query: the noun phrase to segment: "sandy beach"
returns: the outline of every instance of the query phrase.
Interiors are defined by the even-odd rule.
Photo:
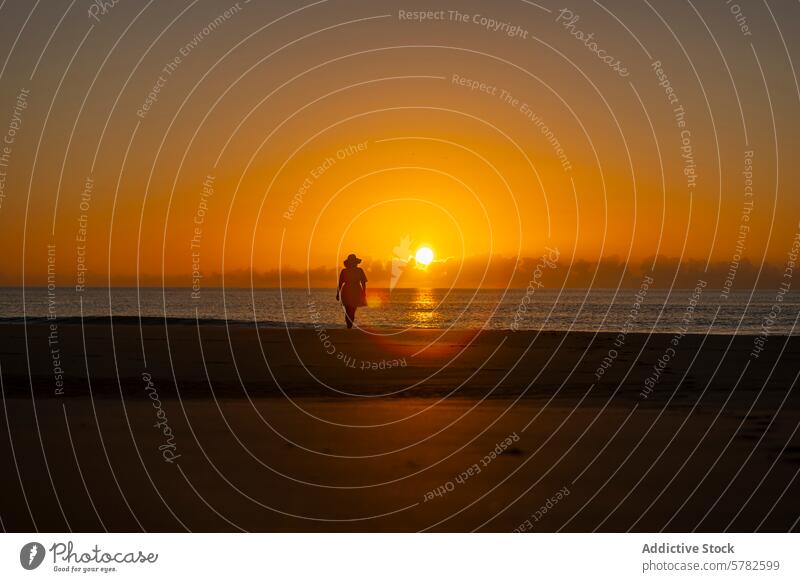
[[[794,386],[800,365],[798,337],[770,336],[754,358],[754,336],[680,336],[628,334],[622,343],[611,334],[514,332],[269,329],[185,321],[171,323],[115,319],[113,329],[106,320],[59,322],[54,331],[47,323],[2,325],[0,356],[3,398],[0,463],[4,475],[0,508],[3,528],[10,531],[420,531],[784,531],[799,528],[800,402]]]

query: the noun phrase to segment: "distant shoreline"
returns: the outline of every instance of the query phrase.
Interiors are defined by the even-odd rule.
[[[0,326],[48,326],[51,322],[61,326],[108,326],[112,324],[122,326],[162,327],[166,324],[172,326],[232,327],[271,330],[312,330],[316,327],[310,322],[288,322],[269,320],[255,322],[250,320],[215,318],[198,318],[122,315],[112,316],[69,316],[52,319],[45,317],[0,317]],[[614,337],[618,331],[612,329],[599,331],[581,328],[565,329],[555,329],[545,328],[539,329],[527,328],[519,330],[457,326],[450,327],[394,326],[371,325],[363,329],[385,332],[448,331],[448,330],[469,332],[492,333],[529,334],[535,333],[595,335],[599,337]],[[753,337],[759,335],[758,330],[746,329],[734,333],[730,330],[719,328],[707,333],[692,330],[684,333],[688,336],[706,337],[720,336],[727,337],[732,336]],[[672,336],[673,330],[638,330],[626,332],[630,336]],[[800,328],[795,334],[777,333],[769,334],[773,338],[800,337]],[[345,324],[327,323],[322,327],[333,330],[345,329]]]
[[[550,289],[468,290],[382,289],[368,288],[368,308],[359,309],[355,322],[365,328],[378,330],[423,329],[566,331],[612,333],[685,333],[703,335],[800,335],[800,325],[794,325],[800,310],[800,293],[794,292],[779,296],[770,291],[738,292],[723,296],[712,291],[682,290],[556,290]],[[0,288],[0,323],[14,325],[56,322],[60,325],[80,324],[113,325],[257,327],[261,329],[310,329],[316,325],[329,329],[343,328],[342,305],[335,300],[335,289],[205,289],[197,299],[186,288],[94,288],[78,294],[70,288]]]

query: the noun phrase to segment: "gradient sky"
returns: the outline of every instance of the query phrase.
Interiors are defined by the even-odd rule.
[[[524,2],[227,2],[223,1],[121,2],[93,20],[89,1],[34,3],[10,0],[0,10],[0,44],[3,56],[0,132],[11,126],[20,90],[30,90],[9,155],[0,210],[4,284],[41,284],[47,275],[47,244],[54,244],[58,285],[74,286],[84,250],[90,284],[130,284],[140,276],[149,283],[191,284],[191,271],[198,267],[209,281],[218,273],[247,274],[333,272],[349,252],[357,252],[386,287],[394,248],[406,236],[437,253],[436,285],[473,286],[488,269],[483,285],[503,285],[513,274],[517,257],[535,261],[548,247],[559,249],[564,265],[611,260],[641,264],[655,256],[727,266],[733,257],[743,218],[745,152],[753,151],[753,194],[743,257],[780,266],[798,229],[798,90],[789,57],[798,61],[800,5],[785,2],[741,3],[743,20],[737,21],[728,2]],[[593,33],[597,48],[623,62],[628,76],[619,75],[570,32]],[[681,130],[687,130],[697,177],[692,187],[683,170]],[[445,19],[419,23],[399,18],[400,11],[445,10]],[[525,33],[512,37],[485,28],[476,14],[518,27]],[[659,60],[679,101],[671,106],[651,63]],[[161,76],[161,87],[149,110],[138,113]],[[454,76],[486,84],[484,91],[454,83]],[[87,177],[92,179],[91,200],[80,208]],[[580,18],[571,25],[558,12],[566,6]],[[677,127],[675,106],[685,109],[685,128]],[[528,110],[542,121],[549,136],[525,115]],[[466,22],[450,19],[449,9],[468,15]],[[213,30],[203,28],[230,9]],[[213,175],[213,195],[202,190]],[[75,240],[85,225],[86,243]],[[413,282],[425,285],[424,271]]]

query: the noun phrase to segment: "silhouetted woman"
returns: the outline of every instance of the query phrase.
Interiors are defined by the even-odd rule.
[[[345,268],[341,271],[338,284],[336,299],[339,300],[341,295],[341,301],[345,310],[345,321],[348,328],[352,328],[357,307],[366,306],[366,287],[367,279],[363,270],[357,266],[361,261],[355,254],[350,254],[344,262]]]

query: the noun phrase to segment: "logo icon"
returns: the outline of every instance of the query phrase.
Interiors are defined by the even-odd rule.
[[[393,255],[391,265],[390,293],[395,288],[408,263],[411,256],[411,238],[407,235],[401,239],[399,244],[393,248]]]
[[[32,570],[41,565],[45,557],[45,549],[42,544],[35,542],[29,542],[23,546],[20,552],[20,562],[23,568],[27,570]]]

